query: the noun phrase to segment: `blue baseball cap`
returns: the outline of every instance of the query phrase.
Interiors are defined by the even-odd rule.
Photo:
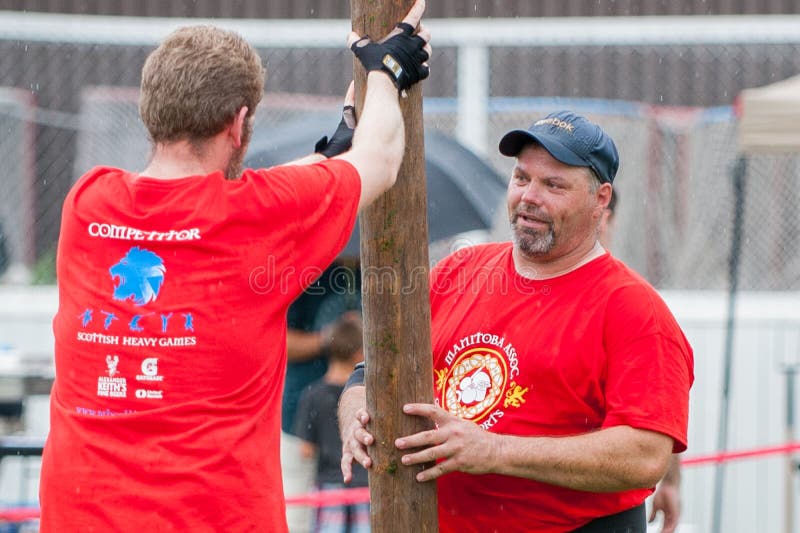
[[[581,115],[568,111],[558,111],[550,114],[546,117],[533,123],[527,130],[514,130],[506,134],[499,143],[499,151],[505,156],[516,157],[528,143],[537,142],[547,150],[554,158],[567,165],[590,167],[597,175],[602,182],[612,183],[619,167],[619,156],[614,142],[601,128]]]

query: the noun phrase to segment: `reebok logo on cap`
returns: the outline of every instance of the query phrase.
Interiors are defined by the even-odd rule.
[[[545,118],[547,119],[542,119],[534,123],[532,127],[541,126],[539,125],[551,124],[557,127],[565,129],[571,133],[574,131],[574,126],[571,124],[562,120],[555,118]]]

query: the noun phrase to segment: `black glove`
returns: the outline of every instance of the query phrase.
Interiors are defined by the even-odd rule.
[[[342,118],[337,128],[329,140],[327,136],[323,136],[315,145],[314,151],[323,155],[327,158],[336,156],[348,151],[351,147],[356,122],[355,117],[355,107],[348,105],[343,108]]]
[[[424,48],[426,41],[414,33],[414,29],[410,24],[400,22],[396,27],[402,29],[401,33],[393,35],[384,41],[378,43],[372,42],[368,36],[363,37],[352,45],[351,49],[367,71],[383,70],[389,74],[400,92],[403,91],[419,81],[428,77],[429,73],[429,67],[422,64],[430,58]]]

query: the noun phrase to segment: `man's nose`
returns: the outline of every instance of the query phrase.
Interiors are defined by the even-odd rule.
[[[521,198],[523,202],[536,205],[540,205],[541,199],[541,187],[534,181],[530,181],[524,189]]]

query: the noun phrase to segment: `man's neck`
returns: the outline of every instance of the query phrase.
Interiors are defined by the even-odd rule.
[[[181,141],[165,144],[157,144],[152,157],[146,168],[139,173],[142,176],[164,179],[173,179],[199,175],[205,175],[224,170],[223,158],[219,157],[219,151],[212,138],[199,150],[187,141]]]
[[[515,245],[512,251],[515,269],[522,276],[531,279],[551,279],[575,270],[606,253],[605,249],[600,245],[599,241],[593,239],[576,248],[565,255],[552,259],[544,258],[540,259],[527,256]]]

